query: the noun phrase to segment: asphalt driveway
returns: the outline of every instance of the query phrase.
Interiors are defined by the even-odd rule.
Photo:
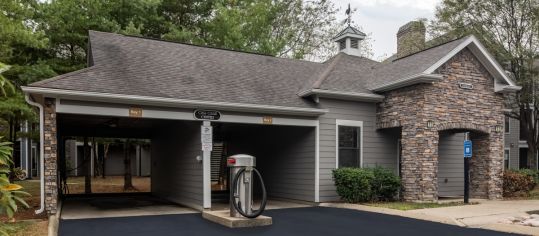
[[[412,235],[416,236],[423,235],[434,235],[438,236],[447,235],[471,235],[475,236],[488,235],[511,235],[498,232],[479,229],[473,229],[389,215],[345,209],[321,207],[309,207],[305,208],[299,208],[272,210],[266,211],[265,215],[273,216],[273,225],[264,227],[236,229],[230,229],[203,219],[199,213],[191,214],[106,218],[92,219],[60,220],[59,235],[64,236],[74,235],[79,236],[93,235],[106,236],[135,236],[158,235],[162,236],[173,235],[216,235],[220,236],[237,235],[272,235],[276,236],[295,235],[323,236],[344,235]]]

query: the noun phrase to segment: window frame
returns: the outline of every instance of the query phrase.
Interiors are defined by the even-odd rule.
[[[336,154],[335,161],[335,168],[338,169],[339,167],[339,126],[359,127],[360,128],[359,137],[359,168],[363,168],[363,151],[364,147],[363,144],[364,142],[363,137],[364,129],[363,125],[363,121],[351,120],[342,120],[336,119],[335,134],[336,132],[335,141]]]
[[[511,157],[510,148],[504,148],[504,162],[503,167],[504,165],[504,170],[510,169],[510,159]],[[506,169],[505,161],[506,161],[505,157],[506,151],[507,153],[507,167]]]

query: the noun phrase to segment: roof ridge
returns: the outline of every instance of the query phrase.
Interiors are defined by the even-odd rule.
[[[184,45],[210,49],[220,50],[232,52],[242,53],[260,56],[270,57],[270,58],[295,61],[298,62],[316,64],[323,64],[319,62],[298,59],[279,57],[255,52],[243,51],[232,49],[223,48],[210,46],[206,45],[199,45],[190,43],[180,42],[173,41],[169,40],[154,38],[140,36],[120,34],[120,33],[109,32],[90,30],[88,31],[99,33],[108,34],[132,38],[139,39],[155,41],[167,43]]]
[[[424,52],[447,44],[450,43],[472,36],[471,34],[469,35],[468,35],[451,40],[448,41],[441,44],[435,45],[424,49],[410,54],[403,57],[397,58],[390,63],[392,63],[399,60]]]
[[[343,56],[344,53],[338,53],[330,63],[324,70],[320,75],[316,81],[315,80],[311,87],[312,88],[320,88],[322,84],[327,78],[330,73],[331,73]]]

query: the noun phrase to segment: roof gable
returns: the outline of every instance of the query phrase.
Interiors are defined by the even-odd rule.
[[[477,39],[474,35],[459,39],[401,58],[395,60],[389,63],[384,63],[371,73],[372,79],[369,88],[376,92],[381,92],[390,90],[417,83],[424,83],[433,82],[443,78],[435,73],[437,69],[464,49],[467,48],[473,53],[492,76],[496,79],[495,88],[496,92],[520,90],[520,88],[510,79],[508,75]]]

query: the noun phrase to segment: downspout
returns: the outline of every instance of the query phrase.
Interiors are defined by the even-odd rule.
[[[33,106],[35,106],[39,109],[40,131],[40,197],[41,195],[40,202],[40,208],[34,212],[36,213],[34,214],[41,214],[45,209],[45,197],[44,174],[44,109],[42,105],[31,100],[28,94],[25,94],[25,99],[27,103]]]

